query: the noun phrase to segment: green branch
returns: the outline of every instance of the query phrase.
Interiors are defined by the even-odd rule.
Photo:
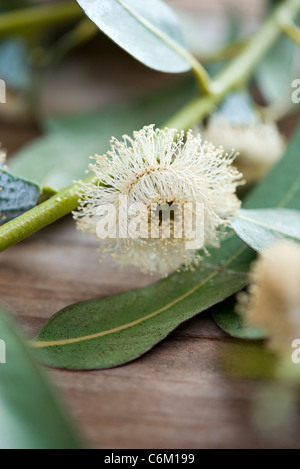
[[[287,16],[294,21],[300,13],[300,0],[285,0],[276,9],[247,44],[241,53],[221,73],[212,84],[212,93],[198,98],[186,106],[169,121],[166,126],[187,130],[209,114],[228,92],[243,85],[250,77],[256,66],[283,32],[278,19],[283,16]],[[78,185],[73,185],[61,191],[45,202],[4,225],[0,229],[0,251],[4,250],[43,228],[69,213],[78,206]],[[92,180],[91,175],[87,180]]]
[[[287,18],[279,18],[279,24],[283,32],[289,37],[296,43],[300,46],[300,30],[298,26],[291,20]]]
[[[182,129],[187,129],[193,126],[207,116],[224,97],[228,93],[233,90],[242,87],[250,78],[255,68],[282,34],[282,29],[278,19],[287,16],[292,19],[296,19],[300,14],[300,0],[287,0],[280,4],[252,38],[247,43],[242,51],[217,77],[212,84],[213,93],[209,96],[200,97],[190,103],[180,111],[167,122],[167,126]]]
[[[0,229],[0,252],[16,244],[24,239],[68,214],[77,208],[78,204],[78,194],[79,188],[78,183],[58,191],[54,196],[18,217],[4,224]],[[84,182],[91,182],[95,175],[91,175],[82,181]]]
[[[59,24],[76,20],[85,14],[75,1],[68,0],[59,3],[30,7],[4,13],[0,15],[0,36],[14,34],[18,34],[18,35],[38,30],[43,30],[44,28]]]

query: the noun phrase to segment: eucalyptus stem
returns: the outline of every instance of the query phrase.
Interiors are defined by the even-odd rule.
[[[247,44],[241,53],[219,75],[211,84],[210,93],[198,98],[186,106],[169,121],[166,126],[187,130],[209,114],[228,92],[243,85],[250,77],[255,67],[276,41],[282,33],[278,18],[287,16],[293,21],[300,13],[300,0],[285,0],[275,9],[271,15]],[[76,184],[60,191],[53,197],[15,219],[3,225],[0,229],[0,252],[17,243],[69,213],[78,206],[78,185]],[[93,176],[89,176],[84,182],[92,181]]]
[[[212,89],[212,81],[209,75],[204,67],[193,55],[186,51],[182,49],[180,53],[190,64],[194,73],[200,89],[203,93],[205,95],[212,95],[213,90]]]
[[[212,87],[213,93],[208,96],[200,97],[190,103],[169,120],[166,125],[170,127],[188,129],[207,116],[222,99],[232,90],[242,87],[248,80],[257,65],[282,34],[282,30],[279,19],[287,16],[294,20],[300,13],[300,0],[286,0],[277,7],[253,37],[247,43],[242,51],[216,78],[212,83]]]
[[[16,244],[31,235],[61,218],[77,208],[78,204],[78,195],[79,187],[78,183],[61,190],[49,199],[18,217],[4,224],[0,229],[0,252]],[[83,182],[90,182],[94,179],[94,175],[91,175],[81,181]]]
[[[91,21],[86,17],[79,21],[71,31],[69,31],[64,35],[47,51],[42,51],[42,53],[39,57],[40,65],[45,67],[51,64],[57,65],[63,58],[69,52],[76,47],[82,45],[90,40],[99,32],[99,28]]]
[[[299,45],[300,45],[300,28],[292,21],[290,21],[286,19],[279,19],[279,24],[283,32],[295,42]]]
[[[202,63],[208,64],[222,61],[234,58],[236,56],[244,49],[248,41],[248,38],[244,38],[233,43],[228,44],[214,51],[200,54],[197,58]]]
[[[0,36],[12,34],[16,34],[29,33],[35,30],[41,30],[46,27],[75,20],[82,17],[84,13],[75,0],[68,0],[58,3],[29,7],[16,10],[0,14]]]

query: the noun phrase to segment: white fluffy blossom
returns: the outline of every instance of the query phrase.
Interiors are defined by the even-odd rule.
[[[183,266],[190,266],[201,259],[197,249],[187,249],[187,242],[193,238],[183,230],[182,237],[178,237],[175,232],[176,223],[182,214],[185,204],[190,204],[190,215],[195,216],[197,211],[197,203],[202,205],[201,220],[203,231],[203,242],[201,247],[205,250],[208,245],[218,245],[218,235],[227,224],[228,218],[234,216],[241,203],[235,195],[236,186],[241,183],[241,175],[232,165],[235,154],[225,154],[222,148],[217,148],[208,142],[202,142],[200,135],[194,137],[191,131],[178,133],[173,128],[155,129],[153,124],[133,133],[133,138],[125,135],[121,142],[113,138],[110,143],[112,149],[103,156],[95,156],[95,163],[90,165],[90,169],[95,173],[95,181],[81,186],[81,206],[75,214],[78,228],[83,231],[96,234],[98,225],[106,216],[107,226],[113,226],[114,218],[117,214],[117,221],[124,220],[127,227],[131,227],[134,221],[137,204],[141,204],[145,209],[148,220],[156,217],[162,229],[165,220],[160,219],[159,211],[166,209],[172,204],[175,208],[173,215],[169,220],[170,226],[170,235],[167,239],[160,236],[153,239],[150,223],[142,228],[139,237],[122,238],[122,227],[115,238],[102,239],[101,251],[105,254],[110,253],[119,265],[133,265],[139,267],[143,272],[166,274]],[[112,207],[108,214],[98,209],[102,206]]]
[[[222,145],[226,151],[230,151],[233,147],[238,153],[236,164],[238,168],[243,174],[246,181],[250,184],[260,180],[282,156],[285,148],[285,142],[278,129],[275,123],[267,123],[257,120],[246,125],[242,124],[233,124],[225,117],[221,114],[216,113],[210,119],[204,132],[204,136],[207,140],[212,141],[217,145]]]
[[[290,354],[292,340],[300,338],[300,246],[296,242],[284,240],[280,240],[268,248],[259,258],[254,265],[251,271],[250,276],[251,285],[248,293],[240,293],[238,298],[239,300],[237,311],[241,313],[249,326],[259,326],[266,330],[269,338],[270,347],[275,351],[281,354]]]

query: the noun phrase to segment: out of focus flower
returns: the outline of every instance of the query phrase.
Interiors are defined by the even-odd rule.
[[[260,119],[255,111],[248,95],[242,92],[229,95],[218,111],[210,117],[203,135],[206,140],[214,142],[215,145],[222,145],[226,151],[232,151],[233,147],[238,153],[236,160],[236,164],[238,168],[242,173],[247,183],[251,184],[262,179],[265,175],[280,158],[283,154],[285,147],[285,141],[274,122],[264,122]]]
[[[238,311],[246,318],[246,323],[250,326],[259,326],[265,329],[269,338],[269,345],[276,352],[282,355],[291,355],[291,343],[296,339],[300,339],[300,247],[297,243],[283,240],[276,243],[264,252],[254,266],[250,275],[251,285],[248,293],[243,293],[239,295],[239,300]]]

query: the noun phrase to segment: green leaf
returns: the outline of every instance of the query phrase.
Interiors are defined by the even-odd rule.
[[[7,86],[9,86],[15,90],[20,91],[28,90],[31,80],[31,71],[29,61],[29,56],[26,43],[19,38],[15,37],[5,40],[0,43],[0,77],[5,81]]]
[[[218,326],[225,332],[234,338],[250,340],[258,340],[265,339],[266,335],[265,331],[261,328],[255,327],[247,327],[244,323],[242,317],[234,312],[234,300],[230,299],[224,303],[220,306],[218,306],[212,310],[213,317]]]
[[[70,306],[55,315],[42,329],[32,343],[40,359],[52,366],[70,369],[92,369],[112,367],[123,364],[140,356],[164,338],[180,324],[202,311],[218,303],[241,289],[247,284],[249,267],[255,256],[254,251],[248,248],[232,231],[222,243],[221,248],[216,250],[193,272],[178,272],[149,287],[106,298],[92,300]],[[285,206],[300,209],[300,178],[295,169],[298,164],[298,150],[300,143],[300,132],[299,130],[284,158],[247,200],[246,207],[259,208],[265,206]]]
[[[1,0],[0,11],[1,12],[5,12],[7,11],[16,9],[21,8],[28,5],[28,1],[24,0]]]
[[[71,116],[50,119],[47,123],[48,133],[23,149],[10,159],[10,168],[13,172],[21,177],[37,180],[41,187],[48,186],[57,190],[72,184],[73,180],[81,179],[88,167],[90,155],[105,153],[109,148],[109,141],[112,135],[118,138],[125,133],[129,133],[153,122],[159,126],[186,103],[195,93],[195,81],[184,80],[184,82],[143,99],[132,105],[118,109],[108,110],[87,115]]]
[[[295,210],[281,209],[275,209],[245,210],[240,210],[238,217],[231,222],[231,226],[239,237],[249,246],[257,252],[261,252],[273,243],[281,239],[287,239],[300,242],[300,211]]]
[[[0,308],[0,434],[0,449],[73,449],[78,448],[77,438],[71,428],[68,420],[63,413],[57,401],[56,396],[33,356],[32,352],[24,343],[11,319]]]
[[[32,343],[37,349],[38,357],[47,364],[57,367],[71,369],[88,369],[113,367],[130,361],[142,355],[165,337],[180,324],[195,315],[201,310],[209,307],[235,292],[244,286],[247,276],[242,272],[224,270],[220,273],[217,266],[210,265],[201,267],[195,272],[184,272],[173,274],[168,278],[146,288],[106,298],[87,301],[67,307],[53,317],[44,327]]]
[[[281,105],[285,107],[291,107],[296,105],[291,102],[292,86],[292,82],[300,76],[300,50],[299,46],[286,36],[282,36],[262,61],[258,67],[256,73],[256,78],[258,85],[267,104],[276,104],[277,106]]]
[[[248,91],[241,90],[243,91],[235,91],[228,94],[220,104],[217,112],[228,122],[233,126],[248,126],[253,124],[257,122],[257,117],[255,113],[254,106],[252,99]]]
[[[77,0],[78,4],[83,8],[87,16],[108,36],[121,47],[138,60],[152,68],[163,72],[178,73],[186,71],[191,68],[190,64],[186,57],[188,53],[185,47],[179,23],[175,14],[162,0]]]
[[[11,219],[15,218],[35,206],[40,196],[40,187],[35,183],[14,176],[0,166],[0,225]]]

